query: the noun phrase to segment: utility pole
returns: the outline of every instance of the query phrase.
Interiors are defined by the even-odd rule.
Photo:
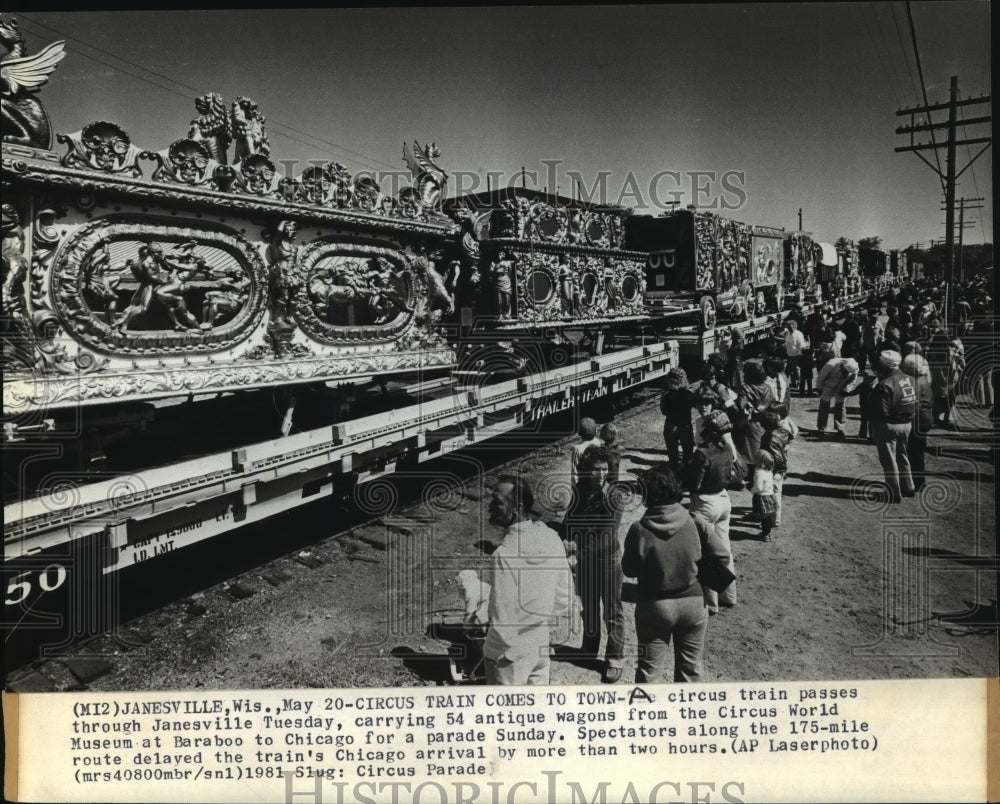
[[[955,282],[954,271],[955,194],[957,179],[991,146],[991,136],[957,139],[956,127],[991,123],[991,115],[959,120],[957,114],[958,108],[991,102],[989,96],[960,100],[957,76],[951,76],[949,101],[945,103],[927,104],[923,106],[897,110],[896,116],[910,116],[910,125],[896,127],[896,134],[910,134],[910,145],[895,147],[895,152],[912,151],[942,178],[944,185],[946,219],[945,224],[946,245],[945,264],[945,279],[949,287]],[[961,145],[969,145],[982,144],[983,148],[958,171],[956,164],[956,148]],[[936,150],[946,148],[946,166],[943,174],[939,165],[932,164],[920,152],[926,150]],[[948,116],[947,122],[935,123],[931,122],[930,112],[947,110]],[[913,135],[918,132],[928,132],[932,140],[928,143],[916,143]],[[934,130],[947,129],[947,140],[943,143],[935,142]],[[926,122],[918,124],[916,118],[917,114],[926,115]]]
[[[963,252],[964,230],[975,225],[976,221],[965,221],[965,209],[983,209],[981,204],[973,206],[970,202],[983,201],[982,197],[956,199],[959,206],[959,221],[957,225],[958,233],[958,262],[957,281],[960,283],[964,282],[964,257]]]
[[[803,231],[803,212],[802,208],[799,208],[798,213],[798,231]]]

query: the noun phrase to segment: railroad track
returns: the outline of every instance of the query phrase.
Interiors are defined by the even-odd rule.
[[[382,564],[392,545],[389,538],[372,537],[372,532],[390,533],[403,538],[412,530],[428,523],[425,486],[415,473],[382,478],[395,486],[397,503],[389,510],[371,514],[347,499],[331,510],[329,501],[299,508],[271,520],[227,533],[222,539],[212,540],[112,576],[121,605],[119,620],[104,633],[81,636],[58,647],[60,657],[40,658],[37,651],[42,645],[30,645],[21,652],[8,648],[9,666],[16,668],[6,677],[10,689],[30,689],[48,679],[45,688],[67,689],[90,683],[109,671],[114,655],[141,647],[146,636],[157,629],[148,625],[179,616],[192,620],[206,613],[206,600],[233,606],[258,592],[264,585],[277,588],[310,582],[308,578],[334,560],[349,564]],[[461,454],[445,456],[424,473],[425,482],[435,484],[435,494],[470,503],[480,503],[483,496],[472,491],[487,476],[496,476],[528,462],[563,452],[577,437],[571,432],[572,416],[565,413],[547,440],[528,447],[514,434],[473,451],[482,471],[461,473],[472,465]],[[659,390],[646,386],[619,400],[614,413],[615,422],[625,422],[639,415],[659,397]],[[275,532],[297,536],[276,551]],[[241,545],[238,558],[232,551],[232,542]]]

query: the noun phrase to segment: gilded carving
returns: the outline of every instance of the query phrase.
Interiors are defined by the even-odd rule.
[[[157,164],[151,177],[154,181],[183,183],[193,186],[208,186],[214,189],[218,186],[216,180],[216,171],[220,166],[219,161],[213,157],[209,148],[205,143],[189,138],[175,141],[169,148],[158,152],[144,151],[139,156],[144,159],[155,160]]]
[[[268,284],[272,324],[292,325],[291,308],[292,299],[300,283],[296,264],[298,253],[298,246],[294,243],[297,233],[297,224],[293,221],[288,220],[280,222],[274,232],[270,234],[270,242],[266,254],[268,269]]]
[[[198,321],[188,308],[186,294],[192,282],[200,275],[211,277],[211,272],[203,257],[195,252],[198,242],[191,240],[178,245],[166,253],[152,242],[139,246],[137,259],[129,259],[123,267],[129,269],[139,286],[133,294],[131,303],[118,322],[104,321],[110,326],[121,331],[127,330],[137,316],[149,313],[153,301],[157,302],[169,318],[174,330],[182,332],[188,329],[210,329],[212,324]],[[106,249],[91,258],[90,263],[107,264],[109,258]],[[120,284],[120,277],[115,277],[116,287]]]
[[[246,338],[264,316],[265,269],[255,249],[243,238],[232,232],[118,219],[107,219],[84,226],[60,251],[52,269],[52,285],[57,314],[77,340],[94,349],[114,354],[157,354],[209,352],[233,346]]]
[[[74,195],[74,203],[84,210],[83,202],[93,205],[94,193],[113,193],[127,195],[147,202],[152,198],[162,205],[185,204],[204,204],[208,199],[204,191],[212,185],[192,186],[177,182],[155,183],[139,181],[130,177],[122,179],[122,174],[112,175],[36,161],[27,161],[15,158],[5,150],[3,158],[3,170],[37,182],[85,191],[85,195]],[[368,230],[443,236],[450,233],[453,226],[443,215],[432,220],[418,213],[421,207],[411,208],[405,216],[399,201],[391,196],[379,194],[374,210],[367,210],[362,199],[371,197],[371,187],[364,193],[358,193],[358,179],[354,181],[355,207],[340,210],[331,204],[325,206],[311,205],[296,209],[296,217],[321,222],[325,225],[364,227]],[[298,191],[291,179],[276,180],[276,169],[268,159],[262,163],[265,170],[262,183],[248,177],[241,180],[237,170],[228,165],[218,165],[213,174],[214,185],[222,192],[239,191],[223,200],[228,214],[238,212],[287,216],[286,202],[296,199]],[[262,190],[261,194],[250,193],[250,185]],[[417,193],[412,187],[403,192]],[[211,198],[213,204],[219,204],[218,198]]]
[[[51,148],[51,126],[47,113],[34,95],[46,82],[65,54],[64,42],[60,41],[51,44],[33,56],[28,56],[16,18],[0,21],[0,43],[9,51],[0,61],[0,84],[2,88],[0,103],[2,110],[2,141],[42,149]]]
[[[450,276],[443,275],[437,268],[437,263],[440,259],[440,255],[431,256],[421,243],[414,248],[407,245],[406,252],[416,273],[426,290],[426,296],[422,305],[418,305],[417,318],[428,330],[434,330],[443,315],[450,315],[454,313],[454,291],[458,272],[453,270]]]
[[[419,351],[398,351],[367,355],[324,357],[309,356],[307,349],[294,343],[293,354],[282,360],[275,360],[259,350],[249,352],[244,363],[226,366],[194,365],[121,373],[95,370],[86,366],[90,360],[106,370],[106,362],[89,356],[82,358],[83,368],[63,364],[70,370],[42,379],[20,379],[3,383],[4,408],[22,413],[55,405],[138,398],[183,392],[210,392],[250,387],[271,386],[335,376],[345,377],[453,364],[455,355],[449,348],[423,348]]]
[[[250,154],[239,162],[238,169],[234,174],[235,185],[239,190],[253,195],[273,197],[277,195],[276,167],[264,154]]]
[[[61,164],[67,167],[84,168],[111,174],[121,174],[137,178],[142,175],[137,160],[143,151],[132,143],[128,134],[118,125],[105,121],[98,121],[89,124],[80,131],[68,135],[62,134],[57,135],[58,142],[68,145],[67,153],[61,158]]]
[[[260,112],[257,104],[251,99],[240,95],[233,103],[231,109],[231,125],[235,143],[234,164],[242,162],[252,156],[257,155],[268,157],[270,153],[270,145],[265,129],[265,118]]]
[[[21,290],[28,271],[28,261],[25,251],[25,237],[19,213],[12,204],[2,203],[2,255],[3,277],[2,293],[3,315],[23,314],[23,294]]]
[[[325,166],[311,166],[303,171],[295,185],[297,192],[290,200],[301,200],[302,202],[319,206],[324,206],[330,203],[332,199],[333,183]]]
[[[643,311],[642,297],[645,287],[643,264],[639,259],[618,258],[607,254],[547,252],[525,252],[503,248],[490,266],[490,276],[499,321],[514,319],[520,322],[534,322],[602,318],[610,316],[640,315]],[[510,314],[507,296],[512,293],[516,301],[516,313]]]
[[[499,320],[509,320],[512,316],[513,280],[516,270],[513,252],[505,250],[499,254],[499,258],[491,263],[489,271],[490,279],[495,296],[495,312]]]
[[[207,150],[210,157],[221,164],[227,164],[227,152],[232,139],[232,125],[228,111],[221,96],[217,93],[211,92],[196,98],[195,105],[199,116],[192,121],[188,137],[203,144]]]
[[[332,200],[335,207],[339,209],[349,208],[353,205],[354,195],[354,190],[352,182],[352,176],[344,165],[335,162],[328,165],[327,168],[333,188]]]
[[[380,203],[382,199],[382,195],[376,182],[371,176],[359,176],[354,179],[353,198],[353,203],[355,207],[363,211],[372,212],[379,208]]]
[[[433,161],[442,155],[435,142],[423,147],[415,139],[411,145],[404,143],[403,160],[411,171],[416,192],[416,198],[423,210],[437,210],[443,200],[448,174]]]
[[[464,260],[468,265],[478,265],[480,258],[480,241],[490,225],[490,211],[476,213],[464,206],[458,206],[450,211],[450,215],[460,226],[461,247]]]
[[[302,248],[299,262],[302,281],[295,291],[294,310],[296,321],[306,334],[321,343],[335,344],[357,342],[377,343],[393,340],[413,324],[415,315],[429,305],[417,301],[422,296],[426,298],[426,277],[413,264],[415,255],[376,245],[340,243],[319,239]]]

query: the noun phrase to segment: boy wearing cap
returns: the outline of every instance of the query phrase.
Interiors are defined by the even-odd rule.
[[[892,503],[900,503],[903,496],[914,496],[915,492],[907,446],[917,402],[917,395],[912,378],[898,370],[903,359],[897,351],[883,351],[879,357],[878,371],[879,381],[869,395],[867,409],[872,434],[885,475]]]

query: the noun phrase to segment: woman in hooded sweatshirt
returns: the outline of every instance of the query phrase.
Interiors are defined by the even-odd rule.
[[[642,486],[647,509],[643,517],[632,525],[626,537],[621,565],[624,574],[637,579],[636,628],[639,647],[639,656],[635,679],[636,683],[655,683],[661,680],[668,662],[668,646],[674,641],[674,682],[696,682],[701,680],[706,633],[709,616],[703,589],[697,578],[703,543],[723,564],[728,565],[727,553],[711,527],[701,518],[690,514],[681,504],[682,486],[668,464],[661,463],[644,472]]]

